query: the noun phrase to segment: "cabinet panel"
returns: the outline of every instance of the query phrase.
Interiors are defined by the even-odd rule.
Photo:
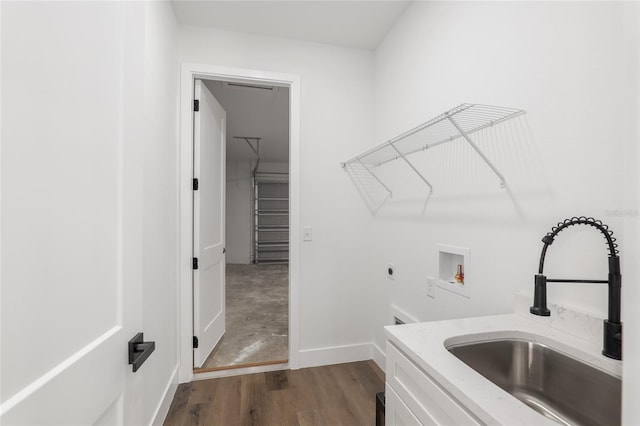
[[[408,358],[392,343],[387,343],[387,382],[421,423],[427,425],[476,425],[481,424],[465,410],[460,404],[443,389],[427,374]]]
[[[385,412],[385,426],[421,426],[422,424],[413,414],[388,384],[387,384],[385,392],[386,405]]]

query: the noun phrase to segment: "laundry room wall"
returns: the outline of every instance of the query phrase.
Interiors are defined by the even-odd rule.
[[[542,247],[541,238],[558,222],[573,216],[592,216],[609,225],[618,241],[623,272],[623,322],[637,332],[638,323],[633,314],[639,304],[635,285],[639,275],[637,263],[638,183],[637,173],[638,155],[638,6],[624,3],[485,2],[414,2],[376,50],[376,139],[381,143],[462,103],[477,103],[525,109],[527,114],[479,135],[477,141],[506,177],[507,189],[500,189],[497,179],[483,162],[471,163],[472,158],[442,158],[442,167],[423,171],[428,179],[449,176],[449,186],[436,187],[424,210],[426,186],[399,160],[379,173],[396,193],[376,214],[372,231],[376,242],[372,262],[382,268],[388,262],[395,263],[397,278],[392,282],[379,272],[375,282],[375,350],[382,361],[385,341],[382,326],[389,323],[392,304],[422,321],[511,312],[515,292],[531,295]],[[548,250],[544,273],[555,278],[607,279],[607,252],[602,235],[587,227],[565,230]],[[438,276],[438,242],[470,249],[471,268],[465,278],[469,298],[436,287],[435,298],[427,297],[426,276]],[[549,303],[559,303],[606,318],[607,314],[607,285],[553,284],[548,287]],[[441,155],[434,149],[411,157],[420,165],[427,155]],[[627,363],[638,358],[636,352],[625,353]]]
[[[299,315],[300,367],[352,360],[370,358],[372,333],[369,297],[370,271],[367,249],[369,216],[358,195],[353,193],[348,176],[339,164],[355,152],[370,145],[373,140],[373,51],[194,27],[181,27],[179,34],[179,53],[181,61],[300,75],[301,85],[301,157],[289,160],[299,162],[301,170],[301,202],[299,207],[302,226],[313,226],[313,241],[301,243],[300,263],[299,300],[291,302],[298,304]]]
[[[144,376],[144,392],[141,397],[144,410],[144,424],[149,424],[153,421],[162,422],[178,383],[178,271],[178,130],[177,126],[179,70],[176,42],[178,26],[171,5],[167,2],[145,2],[145,75],[144,86],[145,122],[143,186],[143,251],[142,255],[143,271],[143,292],[142,309],[145,338],[156,342],[156,351],[141,371]]]

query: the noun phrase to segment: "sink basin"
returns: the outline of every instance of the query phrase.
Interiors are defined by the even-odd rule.
[[[604,425],[609,426],[621,424],[621,379],[537,342],[510,338],[506,339],[455,344],[447,346],[448,350],[459,359],[489,380],[533,409],[561,424],[572,425]]]

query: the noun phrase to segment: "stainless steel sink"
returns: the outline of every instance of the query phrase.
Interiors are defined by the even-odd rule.
[[[505,339],[452,345],[446,348],[454,355],[483,376],[536,411],[562,424],[571,425],[604,425],[609,426],[621,424],[621,379],[609,374],[539,343],[515,339]]]

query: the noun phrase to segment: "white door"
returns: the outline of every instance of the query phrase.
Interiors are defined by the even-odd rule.
[[[224,246],[225,236],[224,216],[225,208],[225,134],[226,114],[224,110],[201,80],[196,80],[194,98],[199,104],[199,111],[194,112],[194,179],[198,179],[198,189],[194,191],[194,243],[193,252],[198,264],[193,274],[194,316],[194,336],[198,338],[198,348],[194,348],[194,367],[199,369],[225,332],[225,252]]]
[[[136,402],[141,400],[136,374],[128,363],[127,342],[141,329],[141,226],[142,158],[139,154],[142,88],[136,83],[142,81],[144,60],[144,4],[110,2],[2,2],[2,193],[1,235],[2,287],[0,314],[0,425],[75,425],[136,423],[141,412]]]

